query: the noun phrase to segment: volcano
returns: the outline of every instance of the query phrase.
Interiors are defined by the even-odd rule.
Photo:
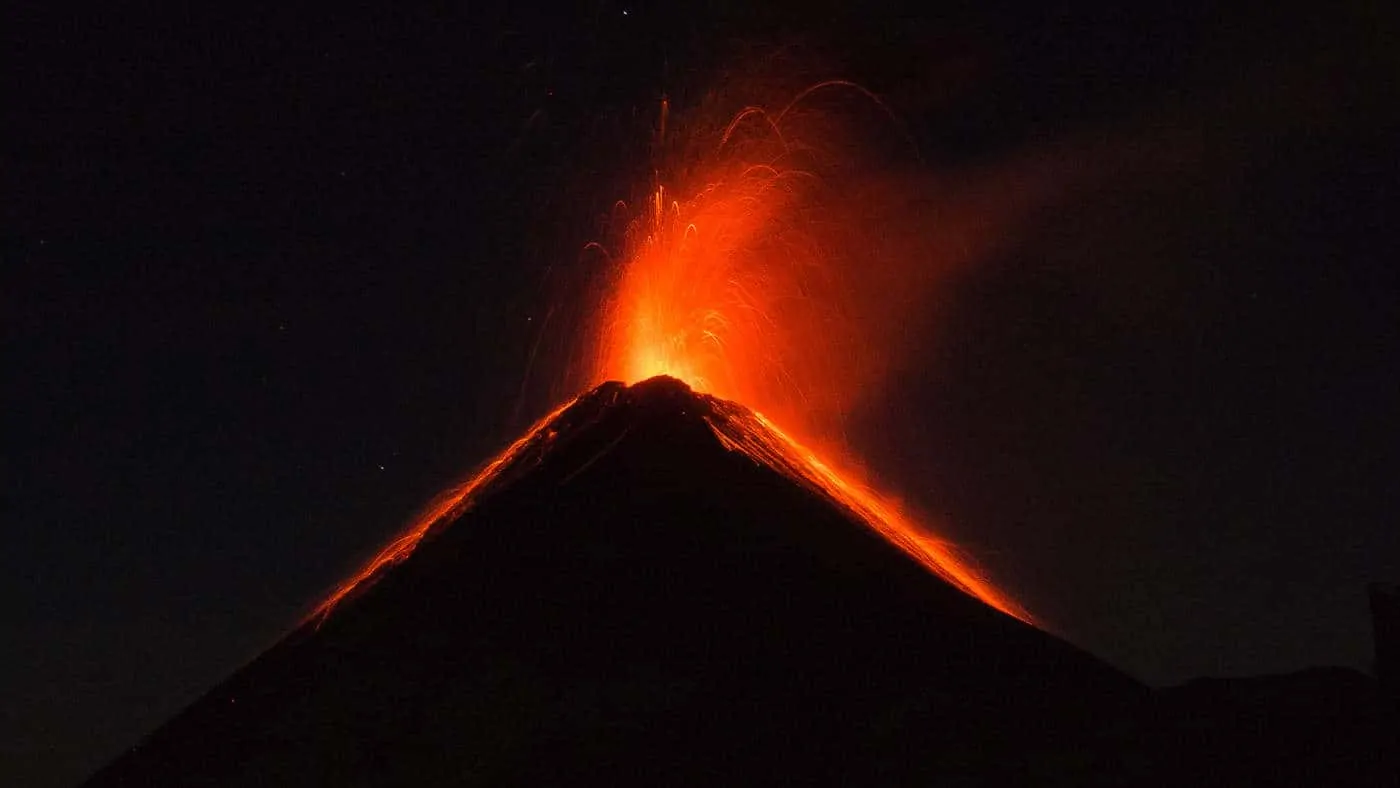
[[[960,784],[1092,776],[1093,760],[1140,711],[1150,694],[1141,684],[1025,621],[1014,608],[984,601],[973,581],[936,571],[775,448],[782,442],[759,415],[666,377],[630,385],[606,383],[551,415],[350,581],[289,635],[90,779],[89,785],[415,785],[766,781],[855,784],[929,779]]]

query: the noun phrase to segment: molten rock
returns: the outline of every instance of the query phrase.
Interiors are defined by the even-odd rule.
[[[740,438],[768,441],[743,408],[692,392],[677,380],[657,379],[632,386],[607,383],[551,416],[350,582],[306,623],[94,777],[89,785],[406,785],[735,782],[987,784],[1081,784],[1143,774],[1118,756],[1131,752],[1141,765],[1163,751],[1137,740],[1152,707],[1149,690],[1075,648],[982,601],[879,532],[801,471],[743,447]]]

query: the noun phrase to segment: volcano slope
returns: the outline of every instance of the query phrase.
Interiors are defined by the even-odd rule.
[[[637,385],[605,384],[561,411],[476,497],[469,509],[444,517],[409,555],[353,589],[92,778],[89,785],[417,785],[765,781],[854,784],[933,780],[946,784],[1089,782],[1104,775],[1102,760],[1149,699],[1145,688],[1079,650],[954,588],[810,486],[724,446],[710,422],[740,411],[660,377]]]

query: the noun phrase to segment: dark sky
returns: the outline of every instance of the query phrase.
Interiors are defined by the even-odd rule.
[[[1397,112],[1394,15],[1349,7],[1310,14],[1175,5],[1149,12],[1023,9],[1008,3],[918,4],[918,15],[877,3],[755,12],[717,2],[686,12],[614,3],[545,11],[522,4],[443,3],[420,13],[362,11],[11,16],[0,73],[8,100],[0,153],[0,304],[5,342],[4,534],[0,571],[0,783],[68,785],[265,647],[423,502],[567,393],[557,373],[567,336],[529,362],[547,310],[571,310],[550,277],[599,231],[599,216],[647,174],[646,128],[663,92],[678,105],[700,93],[733,52],[806,46],[887,99],[915,136],[926,173],[1023,206],[912,335],[918,348],[892,386],[853,419],[852,436],[882,480],[927,512],[1058,632],[1150,683],[1293,670],[1314,664],[1370,665],[1364,584],[1400,576],[1396,475],[1400,471]]]

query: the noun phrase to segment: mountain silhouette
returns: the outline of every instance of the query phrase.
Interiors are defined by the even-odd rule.
[[[633,385],[606,383],[552,415],[434,512],[420,532],[399,541],[289,635],[91,778],[88,785],[442,785],[791,782],[837,784],[1112,784],[1153,779],[1155,768],[1172,764],[1171,725],[1153,691],[1073,646],[985,603],[935,572],[778,459],[735,447],[736,435],[765,441],[763,422],[739,406],[694,392],[677,380],[658,378]]]

